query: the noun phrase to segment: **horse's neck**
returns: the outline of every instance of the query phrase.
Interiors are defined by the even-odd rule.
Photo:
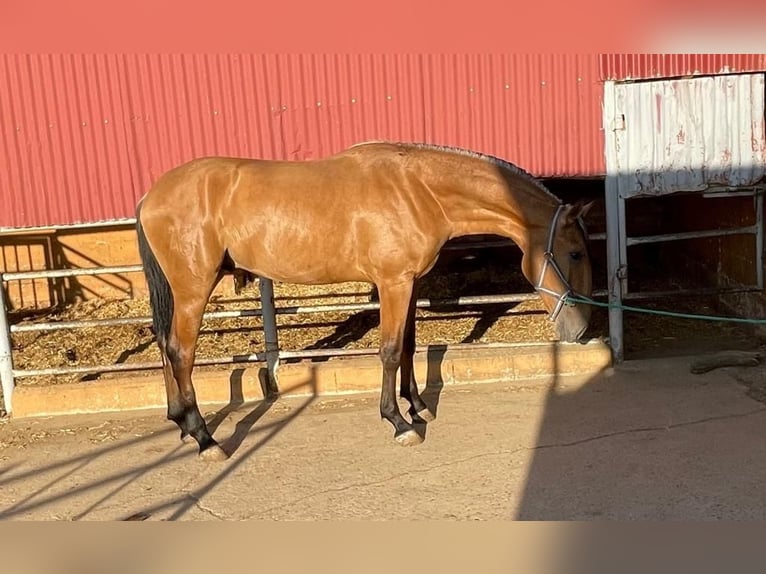
[[[451,221],[453,230],[452,237],[491,234],[509,238],[525,251],[533,236],[546,229],[557,206],[555,198],[547,196],[526,182],[510,188],[507,183],[499,178],[495,181],[491,178],[486,182],[477,182],[469,178],[465,178],[458,193],[450,194],[450,200],[444,203],[445,214]]]

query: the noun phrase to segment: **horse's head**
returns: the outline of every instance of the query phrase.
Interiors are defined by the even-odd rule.
[[[592,271],[583,219],[594,203],[585,204],[579,203],[573,205],[565,204],[558,207],[547,228],[541,233],[530,235],[530,244],[524,255],[522,262],[522,270],[529,281],[533,284],[540,294],[544,304],[556,326],[560,338],[570,343],[581,339],[588,327],[591,314],[591,305],[565,303],[565,295],[582,295],[590,298],[592,291]]]

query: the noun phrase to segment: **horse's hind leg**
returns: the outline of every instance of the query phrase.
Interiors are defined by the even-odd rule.
[[[192,373],[195,356],[195,349],[204,310],[209,294],[209,290],[202,287],[192,299],[176,300],[170,334],[165,350],[173,378],[177,386],[177,394],[168,393],[168,417],[179,426],[183,437],[190,436],[198,443],[200,458],[207,460],[223,460],[229,457],[211,436],[199,409],[192,381]],[[166,380],[166,386],[171,387],[170,382]]]
[[[404,332],[400,372],[400,396],[406,399],[410,404],[409,414],[413,422],[430,422],[436,419],[422,399],[419,392],[414,372],[414,356],[416,345],[415,317],[416,313],[416,294],[414,288],[410,300],[407,320]]]
[[[413,281],[402,281],[394,285],[379,285],[381,327],[381,333],[380,356],[383,368],[380,408],[381,416],[392,424],[395,431],[394,438],[400,445],[409,446],[422,442],[422,438],[402,416],[397,403],[396,390],[396,376],[401,364],[405,329],[411,300],[413,292]]]

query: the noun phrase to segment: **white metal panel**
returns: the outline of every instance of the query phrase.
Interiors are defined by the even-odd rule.
[[[761,181],[766,173],[766,136],[764,128],[764,74],[739,74],[645,82],[613,84],[613,98],[614,119],[611,126],[606,124],[607,135],[607,155],[613,154],[614,164],[610,171],[618,177],[620,197],[627,198],[642,195],[660,195],[683,191],[698,191],[716,187],[736,187],[751,186]]]

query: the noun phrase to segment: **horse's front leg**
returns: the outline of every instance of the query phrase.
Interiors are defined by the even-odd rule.
[[[410,404],[409,414],[413,423],[423,424],[435,420],[435,417],[427,407],[420,395],[414,372],[414,355],[416,347],[416,330],[415,326],[416,304],[416,294],[414,288],[409,304],[403,340],[402,352],[400,362],[400,396],[406,399]]]
[[[381,333],[380,356],[383,369],[380,408],[381,417],[389,421],[394,428],[394,437],[397,443],[403,446],[409,446],[421,443],[423,439],[403,417],[399,409],[396,394],[396,376],[401,364],[404,336],[413,289],[413,280],[410,278],[391,284],[378,285],[380,301],[380,325]]]

